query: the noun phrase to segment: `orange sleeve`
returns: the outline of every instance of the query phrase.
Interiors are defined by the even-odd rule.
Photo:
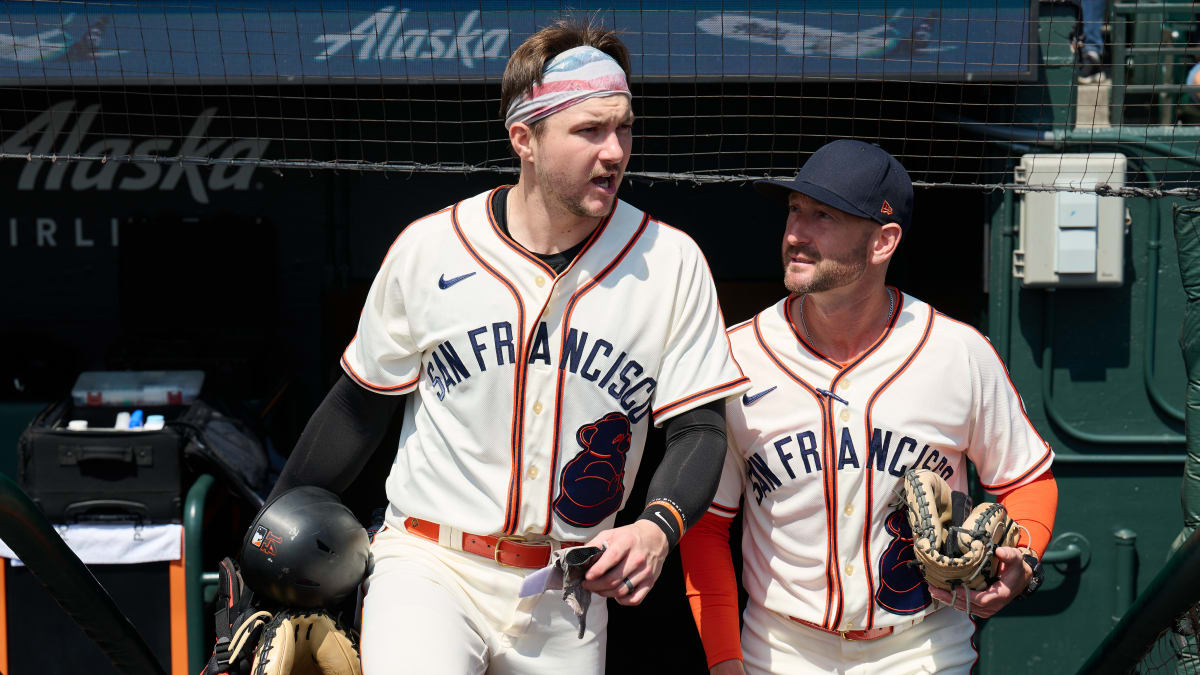
[[[1022,531],[1017,545],[1032,548],[1040,558],[1044,553],[1050,541],[1055,520],[1058,496],[1057,485],[1050,469],[1048,469],[1035,480],[1012,490],[999,497],[999,501],[1007,510],[1010,517],[1024,527],[1028,532]]]
[[[742,658],[740,639],[737,581],[731,557],[729,537],[732,519],[707,512],[680,540],[680,551],[684,574],[686,592],[705,651],[709,668],[726,660]]]

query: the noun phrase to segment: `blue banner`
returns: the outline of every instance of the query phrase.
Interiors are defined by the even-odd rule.
[[[510,52],[529,35],[560,16],[560,3],[497,0],[444,2],[341,0],[244,1],[234,6],[213,0],[114,2],[58,2],[9,0],[0,16],[0,84],[30,86],[68,84],[271,84],[305,82],[354,83],[498,82]],[[634,80],[899,79],[974,81],[1025,79],[1034,75],[1033,31],[1037,4],[1028,0],[996,0],[989,3],[936,1],[712,2],[665,2],[649,10],[637,2],[606,3],[603,8],[580,7],[577,15],[593,17],[619,32],[630,50]]]

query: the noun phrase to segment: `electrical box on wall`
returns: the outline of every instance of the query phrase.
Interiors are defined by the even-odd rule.
[[[1126,178],[1126,158],[1123,154],[1092,153],[1088,154],[1026,154],[1015,169],[1015,183],[1033,186],[1056,186],[1087,191],[1019,191],[1019,244],[1013,255],[1013,273],[1025,287],[1107,287],[1123,285],[1124,247],[1126,216],[1123,197],[1097,195],[1094,191],[1097,185],[1124,187]]]

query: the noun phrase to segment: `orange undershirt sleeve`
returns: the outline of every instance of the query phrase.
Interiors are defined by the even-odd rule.
[[[999,501],[1007,510],[1010,517],[1025,528],[1020,535],[1018,546],[1032,548],[1040,558],[1045,552],[1051,538],[1056,514],[1058,494],[1057,485],[1050,469],[1048,469],[1035,480],[1012,490],[999,497]]]
[[[729,538],[732,519],[707,512],[680,540],[680,551],[683,567],[686,592],[705,651],[709,668],[726,660],[742,658],[740,639],[737,581],[732,562]]]

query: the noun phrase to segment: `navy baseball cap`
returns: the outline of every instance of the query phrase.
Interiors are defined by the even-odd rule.
[[[838,210],[884,224],[895,222],[906,232],[911,223],[913,196],[911,179],[902,165],[882,147],[851,139],[840,139],[822,146],[807,160],[792,180],[768,179],[755,181],[754,185],[760,193],[770,198],[786,202],[791,192],[799,192]]]

